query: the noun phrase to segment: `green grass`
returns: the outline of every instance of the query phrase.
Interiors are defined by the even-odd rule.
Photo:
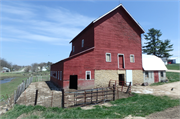
[[[3,94],[5,97],[6,94],[10,95],[13,94],[14,90],[16,90],[18,86],[22,81],[22,80],[26,80],[28,78],[26,77],[16,77],[16,78],[7,83],[1,84],[0,83],[1,92],[0,98],[1,100]]]
[[[14,77],[16,78],[7,83],[1,84],[0,85],[0,90],[1,88],[0,93],[1,95],[0,94],[0,99],[4,98],[2,96],[3,95],[5,96],[7,93],[9,97],[11,95],[15,92],[13,91],[16,90],[19,84],[21,84],[23,80],[25,80],[31,75],[28,73],[14,73],[8,72],[10,73],[1,73],[0,77]],[[49,72],[45,71],[47,72],[39,72],[38,75],[42,75],[43,80],[44,79],[48,79],[46,78],[49,77]],[[37,73],[35,74],[33,74],[33,80],[34,78],[33,82],[35,81]],[[7,98],[7,97],[5,98],[6,100]]]
[[[166,82],[160,82],[151,84],[150,86],[163,85],[163,84],[175,82],[180,81],[180,73],[172,72],[166,72],[166,76],[169,80],[169,81],[165,83]]]
[[[28,77],[32,74],[34,76],[39,75],[43,75],[41,76],[50,74],[50,72],[48,71],[44,71],[42,72],[37,72],[33,73],[35,72],[31,73],[20,72],[16,73],[12,72],[0,73],[0,80],[5,79],[3,78],[17,77],[24,77],[24,76]]]
[[[167,69],[172,70],[180,70],[180,64],[170,64],[166,65]]]
[[[170,97],[164,96],[159,96],[135,94],[133,97],[126,98],[113,101],[111,103],[116,105],[109,107],[103,106],[101,107],[97,105],[94,109],[87,110],[83,110],[79,107],[73,108],[68,108],[64,109],[55,107],[51,107],[47,108],[40,106],[31,106],[15,105],[13,109],[12,109],[2,116],[3,119],[10,118],[16,118],[23,114],[25,116],[22,118],[28,118],[26,119],[35,118],[84,118],[123,118],[129,115],[136,116],[141,116],[143,117],[155,112],[161,111],[166,109],[172,107],[180,105],[179,103],[179,99],[171,99]]]

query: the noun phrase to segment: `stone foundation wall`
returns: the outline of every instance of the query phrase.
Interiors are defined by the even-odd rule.
[[[135,84],[142,84],[144,81],[143,71],[141,70],[132,70],[133,86]]]
[[[124,74],[125,78],[126,77],[125,72],[125,70],[95,70],[95,87],[107,87],[109,85],[109,81],[112,79],[113,80],[119,80],[119,78],[118,74]],[[125,79],[126,81],[126,78]]]
[[[126,82],[126,70],[95,70],[95,79],[94,86],[97,87],[107,87],[109,85],[109,81],[112,79],[113,80],[119,80],[119,74],[124,74],[124,79]],[[142,84],[144,81],[143,71],[141,70],[132,70],[133,85],[136,84]]]

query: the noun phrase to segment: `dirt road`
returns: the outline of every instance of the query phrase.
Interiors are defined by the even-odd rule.
[[[180,73],[180,70],[168,70],[165,72],[175,72]]]
[[[169,83],[163,85],[153,86],[132,86],[132,92],[146,94],[159,95],[163,96],[161,95],[165,95],[175,98],[180,98],[180,81],[177,82]]]
[[[51,87],[51,86],[55,88],[55,86],[51,83],[49,82],[50,87],[49,88],[48,83],[44,82],[35,82],[31,83],[27,89],[22,93],[20,97],[17,101],[17,104],[28,105],[34,105],[35,101],[36,90],[38,90],[37,106],[38,105],[39,105],[47,107],[61,107],[61,101],[62,97],[61,99],[62,94],[61,91],[57,91],[56,89],[54,90],[50,89]]]

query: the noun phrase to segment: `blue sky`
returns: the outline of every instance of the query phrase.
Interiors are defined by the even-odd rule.
[[[176,0],[138,0],[117,0],[109,1],[86,0],[77,1],[47,0],[38,0],[40,1],[32,0],[24,0],[20,1],[12,0],[0,0],[0,57],[5,59],[10,62],[14,64],[23,65],[30,65],[34,63],[48,62],[49,61],[54,63],[58,61],[68,57],[71,50],[71,44],[68,43],[82,30],[91,22],[102,15],[109,11],[115,7],[122,2],[123,5],[135,19],[143,28],[147,33],[149,28],[154,28],[160,30],[163,35],[159,38],[162,40],[169,39],[173,45],[174,51],[172,51],[173,57],[180,56],[180,37],[179,33],[180,23],[179,25],[180,17],[180,1]],[[142,37],[142,43],[144,43],[144,39]]]

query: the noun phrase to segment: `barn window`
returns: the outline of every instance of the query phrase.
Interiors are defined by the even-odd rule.
[[[154,77],[152,76],[152,72],[150,72],[150,78]]]
[[[164,75],[162,71],[160,73],[162,78],[163,76],[164,78]]]
[[[52,77],[56,78],[57,76],[57,72],[56,71],[52,71]]]
[[[135,62],[134,57],[135,56],[131,54],[130,57],[130,62],[133,62],[131,63]]]
[[[84,38],[82,41],[82,47],[84,47]]]
[[[62,71],[60,71],[60,80],[62,80]]]
[[[106,62],[111,62],[111,53],[106,53]]]
[[[75,52],[75,46],[73,46],[73,52]]]
[[[91,71],[86,71],[86,80],[91,80]]]
[[[148,78],[149,76],[149,74],[146,70],[145,75],[145,77]]]

